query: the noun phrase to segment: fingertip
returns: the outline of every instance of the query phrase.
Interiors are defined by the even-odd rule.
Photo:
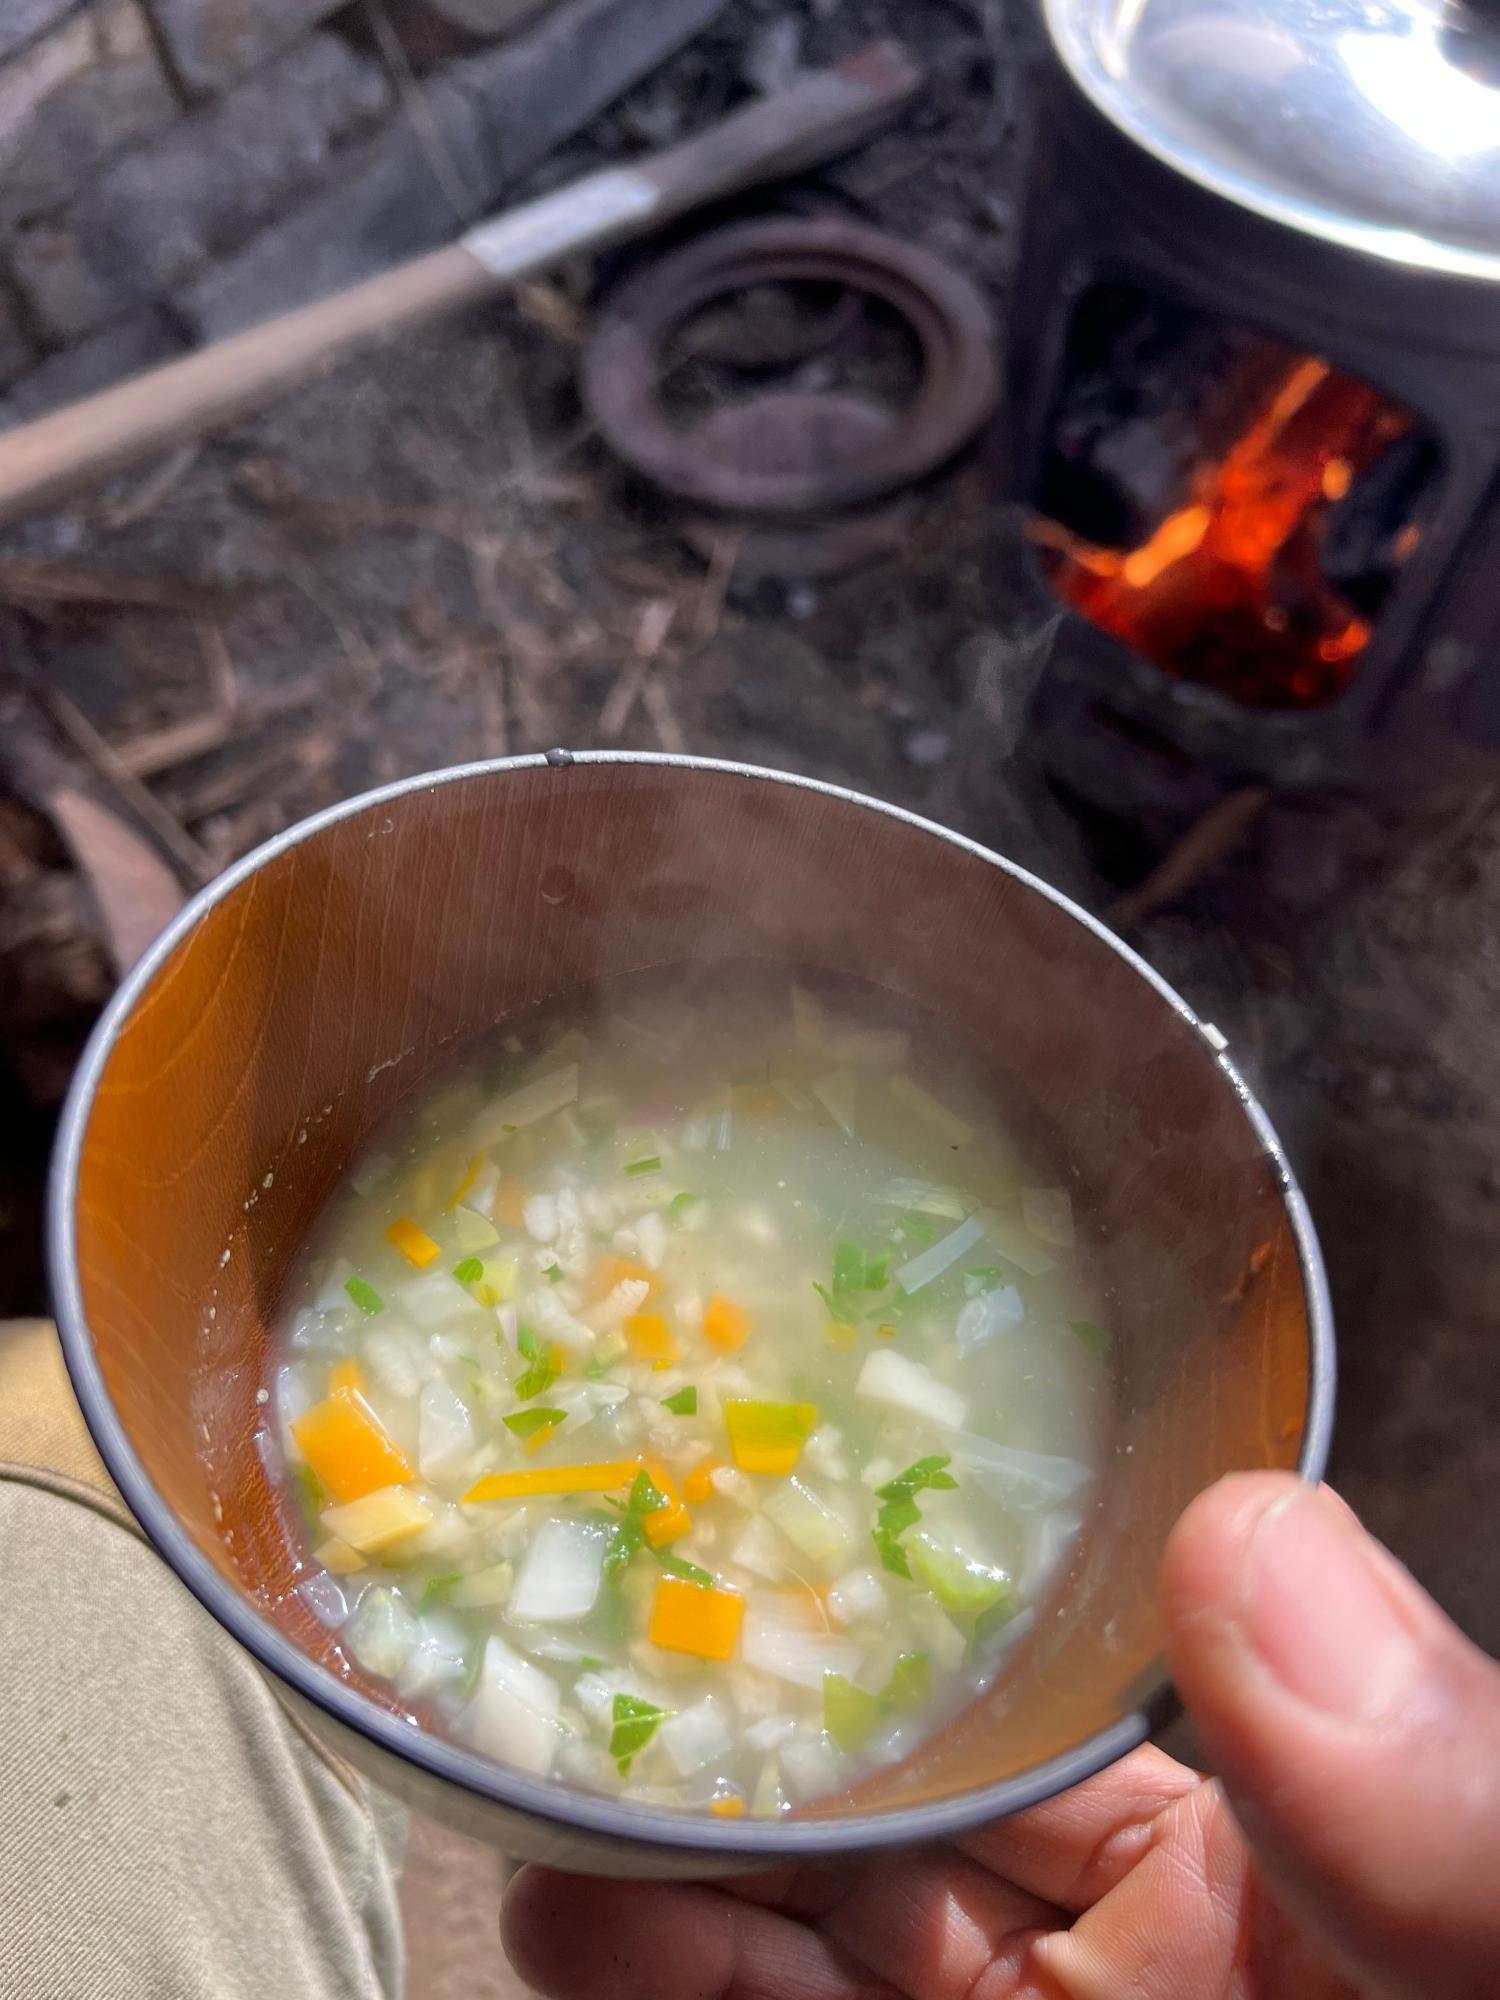
[[[503,1896],[501,1915],[501,1940],[506,1957],[526,1985],[544,1994],[564,1990],[558,1983],[557,1944],[568,1939],[572,1921],[580,1905],[580,1895],[592,1886],[581,1879],[529,1863],[512,1876]]]
[[[1196,1496],[1175,1524],[1164,1551],[1160,1577],[1163,1609],[1170,1633],[1178,1635],[1207,1619],[1228,1619],[1234,1615],[1250,1545],[1267,1517],[1309,1497],[1312,1490],[1292,1472],[1252,1472],[1228,1475]]]

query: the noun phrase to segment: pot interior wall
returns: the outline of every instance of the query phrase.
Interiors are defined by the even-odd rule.
[[[121,1031],[102,1076],[83,1141],[77,1228],[83,1299],[111,1402],[147,1477],[218,1571],[310,1654],[359,1681],[292,1592],[296,1560],[253,1442],[268,1336],[288,1262],[363,1136],[403,1097],[501,1017],[598,975],[672,962],[757,957],[863,974],[937,1012],[994,1075],[997,1091],[1065,1177],[1114,1338],[1115,1407],[1107,1470],[1057,1617],[1044,1617],[989,1694],[907,1764],[866,1784],[860,1806],[898,1807],[996,1781],[1074,1745],[1135,1707],[1159,1656],[1154,1569],[1169,1526],[1191,1495],[1226,1469],[1295,1464],[1307,1409],[1307,1299],[1278,1179],[1233,1088],[1199,1033],[1106,943],[1026,883],[945,838],[823,792],[720,771],[589,762],[485,772],[377,803],[285,848],[226,893],[159,969]],[[359,1683],[388,1708],[391,1691]]]

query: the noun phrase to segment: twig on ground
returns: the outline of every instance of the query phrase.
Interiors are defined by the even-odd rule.
[[[678,611],[678,601],[669,597],[655,597],[642,607],[630,656],[621,670],[600,712],[599,725],[601,736],[608,740],[617,739],[624,730]]]
[[[1183,897],[1246,840],[1268,806],[1272,795],[1269,787],[1258,784],[1243,787],[1215,803],[1194,822],[1139,885],[1116,900],[1106,912],[1106,919],[1116,930],[1132,928]]]
[[[200,845],[190,837],[174,815],[137,778],[74,702],[62,690],[32,681],[29,690],[105,786],[123,801],[191,880],[207,881],[214,871],[212,861]]]

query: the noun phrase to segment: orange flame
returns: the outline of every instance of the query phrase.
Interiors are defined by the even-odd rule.
[[[1125,552],[1088,543],[1053,521],[1038,518],[1030,527],[1055,588],[1095,625],[1119,638],[1170,675],[1210,686],[1256,707],[1313,706],[1332,698],[1351,682],[1371,630],[1323,579],[1320,548],[1327,514],[1385,446],[1411,426],[1408,414],[1368,385],[1313,357],[1290,357],[1229,449],[1197,468],[1186,505],[1164,518],[1141,545]],[[1399,538],[1394,559],[1405,560],[1418,536],[1411,526]]]

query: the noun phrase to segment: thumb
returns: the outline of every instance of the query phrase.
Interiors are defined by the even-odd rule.
[[[1278,1473],[1226,1478],[1192,1503],[1170,1538],[1162,1573],[1172,1673],[1278,1901],[1360,1987],[1410,2000],[1491,2000],[1500,1990],[1500,1670],[1467,1641],[1335,1496]]]

